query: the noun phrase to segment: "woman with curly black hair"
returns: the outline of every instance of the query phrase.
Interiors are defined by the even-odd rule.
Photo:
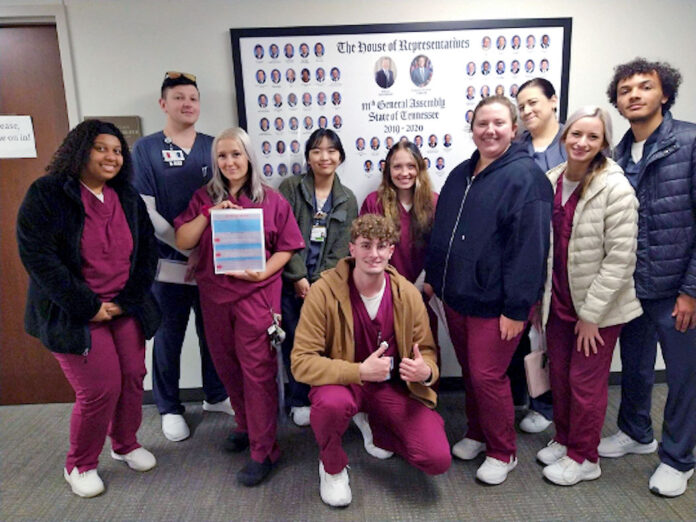
[[[138,471],[147,471],[156,465],[155,457],[138,443],[136,436],[142,417],[141,409],[145,368],[145,339],[152,337],[160,322],[159,310],[150,291],[157,260],[153,231],[144,203],[128,182],[131,171],[131,160],[125,138],[114,125],[91,119],[80,124],[69,133],[53,157],[46,174],[31,185],[20,208],[17,225],[17,235],[20,257],[30,277],[24,328],[52,351],[77,395],[71,418],[70,445],[63,475],[74,493],[82,497],[96,496],[104,491],[104,485],[97,472],[98,458],[108,433],[112,441],[111,456]]]

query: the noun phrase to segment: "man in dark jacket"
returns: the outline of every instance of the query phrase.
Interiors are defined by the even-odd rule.
[[[635,190],[639,203],[639,230],[635,284],[644,314],[625,325],[620,338],[622,365],[622,399],[618,419],[619,433],[601,440],[598,453],[603,457],[619,457],[629,453],[652,453],[657,447],[652,428],[650,406],[657,343],[659,339],[666,366],[669,392],[664,412],[663,432],[659,452],[661,462],[649,481],[651,491],[669,497],[681,495],[694,471],[693,447],[696,443],[696,231],[696,124],[674,120],[669,111],[676,97],[681,78],[680,72],[665,63],[651,62],[638,58],[617,68],[607,92],[610,100],[632,126],[617,147],[615,156]]]

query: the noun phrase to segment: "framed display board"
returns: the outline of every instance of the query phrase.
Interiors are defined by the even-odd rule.
[[[354,191],[359,202],[380,183],[382,162],[392,144],[401,139],[407,139],[417,144],[426,160],[434,187],[438,192],[451,168],[470,156],[474,149],[468,121],[481,97],[497,93],[514,98],[520,84],[537,76],[548,79],[555,87],[559,101],[559,118],[562,122],[566,116],[572,22],[570,18],[471,21],[405,24],[230,29],[239,122],[248,132],[265,175],[274,186],[286,176],[304,172],[304,145],[311,132],[321,126],[336,130],[346,151],[346,160],[339,170],[342,181]]]

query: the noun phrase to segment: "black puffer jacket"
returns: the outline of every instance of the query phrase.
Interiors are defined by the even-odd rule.
[[[80,195],[79,181],[74,177],[53,174],[41,177],[31,185],[20,208],[17,223],[17,235],[20,257],[30,277],[25,318],[25,330],[31,335],[39,338],[49,350],[61,353],[86,354],[92,346],[87,322],[99,311],[101,300],[87,285],[82,274],[82,263],[80,244],[85,218],[85,212]],[[125,315],[134,316],[140,323],[146,338],[152,337],[160,324],[160,310],[150,290],[157,265],[157,251],[152,226],[142,199],[128,183],[113,186],[118,195],[133,238],[133,248],[129,278],[124,288],[112,301],[121,307]]]
[[[644,163],[642,170],[637,174],[635,190],[639,203],[639,220],[637,262],[634,276],[637,296],[642,299],[669,298],[681,292],[696,298],[696,125],[673,119],[670,113],[666,111],[662,124],[658,127],[654,149]],[[634,134],[629,130],[616,148],[615,157],[618,164],[625,169],[630,159]]]

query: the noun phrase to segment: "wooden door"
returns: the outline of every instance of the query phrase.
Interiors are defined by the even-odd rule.
[[[24,332],[23,323],[28,277],[19,259],[15,234],[18,208],[30,184],[43,174],[45,167],[69,129],[56,28],[52,25],[0,27],[0,114],[27,115],[32,116],[38,157],[34,159],[0,159],[0,404],[70,402],[74,400],[74,394],[54,357],[39,341]]]

